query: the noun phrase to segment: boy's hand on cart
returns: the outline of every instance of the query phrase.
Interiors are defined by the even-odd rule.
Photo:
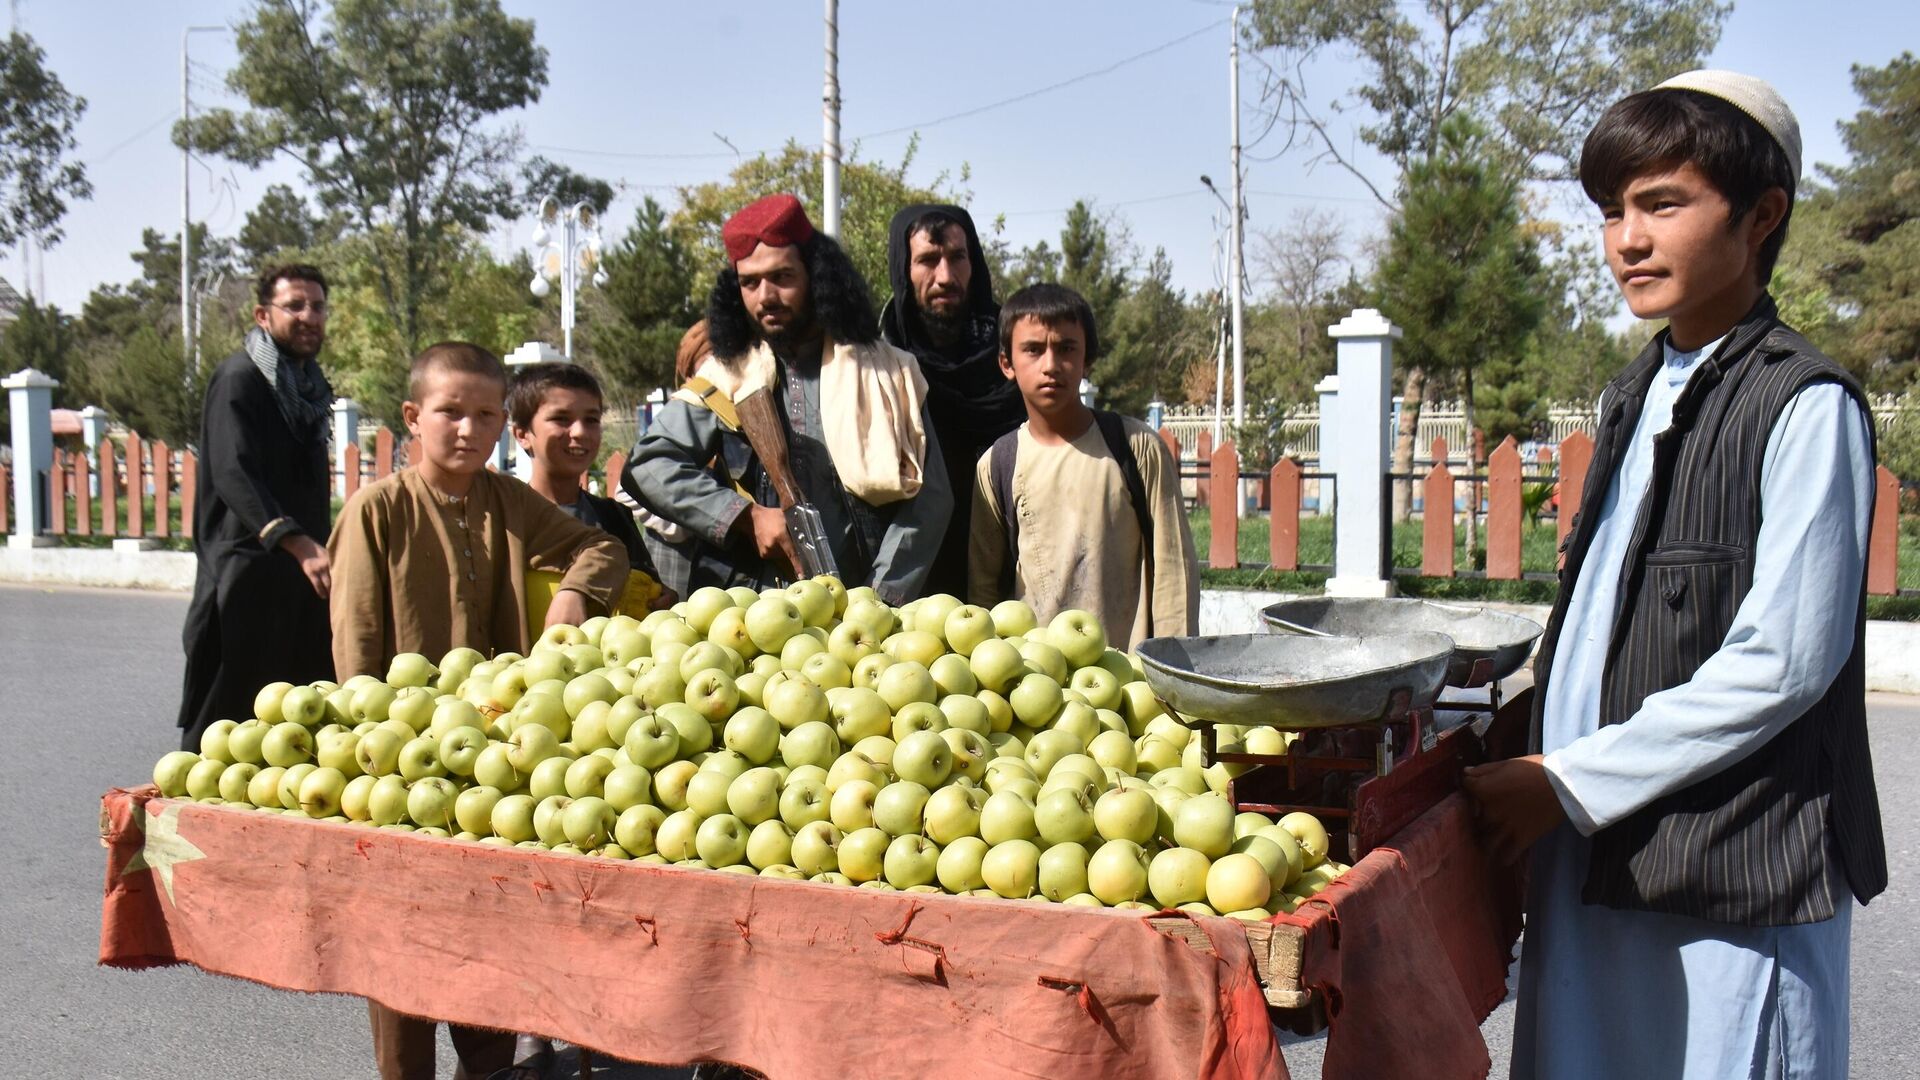
[[[549,627],[560,624],[579,626],[588,620],[587,599],[581,592],[570,588],[560,590],[555,594],[546,614],[545,625]]]
[[[1512,864],[1524,855],[1539,840],[1567,818],[1539,754],[1522,757],[1467,767],[1463,781],[1465,792],[1474,804],[1483,843],[1501,865]]]

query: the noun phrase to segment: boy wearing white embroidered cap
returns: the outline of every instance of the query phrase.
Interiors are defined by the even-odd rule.
[[[1589,135],[1579,164],[1582,185],[1601,211],[1606,259],[1632,312],[1668,326],[1604,392],[1586,499],[1569,535],[1558,599],[1536,658],[1531,756],[1470,768],[1464,783],[1496,856],[1531,859],[1512,1077],[1840,1078],[1847,1075],[1850,912],[1885,889],[1888,871],[1867,740],[1864,689],[1865,552],[1873,502],[1874,439],[1859,384],[1781,321],[1766,288],[1787,229],[1800,168],[1799,126],[1783,100],[1764,81],[1730,72],[1695,71],[1614,104]]]

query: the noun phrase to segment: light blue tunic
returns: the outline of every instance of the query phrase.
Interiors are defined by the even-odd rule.
[[[1715,342],[1693,353],[1666,352],[1664,370],[1655,376],[1622,465],[1600,501],[1595,537],[1571,599],[1542,714],[1546,768],[1569,818],[1533,850],[1512,1066],[1514,1080],[1636,1077],[1686,1080],[1840,1078],[1847,1076],[1850,893],[1831,855],[1837,917],[1816,924],[1755,928],[1582,904],[1591,835],[1658,798],[1720,771],[1760,747],[1822,696],[1850,655],[1873,502],[1873,467],[1868,417],[1839,385],[1817,384],[1796,394],[1770,434],[1761,476],[1763,514],[1752,584],[1720,649],[1687,683],[1648,697],[1630,721],[1601,729],[1597,721],[1603,670],[1623,562],[1651,478],[1653,437],[1670,426],[1673,404]]]

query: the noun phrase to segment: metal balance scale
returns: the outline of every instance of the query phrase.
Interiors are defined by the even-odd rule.
[[[1530,620],[1477,607],[1408,599],[1309,598],[1273,605],[1262,612],[1269,634],[1149,639],[1137,648],[1147,681],[1169,713],[1197,732],[1206,766],[1221,762],[1251,766],[1230,782],[1226,795],[1238,809],[1277,815],[1307,810],[1328,825],[1335,856],[1353,863],[1456,789],[1465,766],[1489,759],[1489,743],[1511,744],[1520,718],[1502,710],[1499,683],[1522,667],[1542,629]],[[1266,726],[1297,733],[1285,754],[1265,755],[1221,749],[1215,724]],[[1447,689],[1464,692],[1442,699]]]

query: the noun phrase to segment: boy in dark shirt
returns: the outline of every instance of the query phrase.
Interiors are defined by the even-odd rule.
[[[583,523],[602,529],[621,542],[628,554],[631,569],[660,580],[631,511],[613,498],[593,495],[583,487],[583,479],[596,461],[601,447],[604,398],[599,383],[589,371],[573,363],[547,362],[520,367],[510,376],[507,401],[511,430],[521,449],[532,461],[529,486]],[[677,598],[666,592],[650,602],[654,608],[670,606]]]

